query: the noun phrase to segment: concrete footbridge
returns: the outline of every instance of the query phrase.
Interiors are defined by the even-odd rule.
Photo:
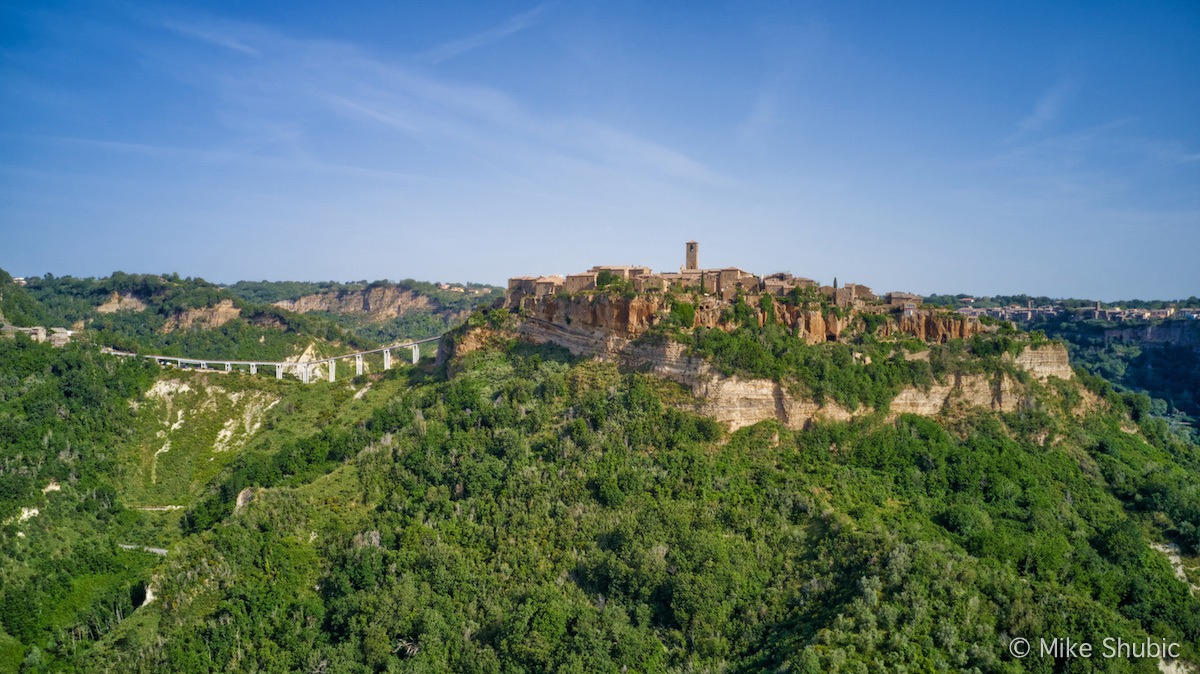
[[[412,364],[417,364],[420,357],[420,345],[441,340],[441,335],[433,337],[395,344],[389,346],[319,359],[299,362],[252,361],[190,358],[174,356],[139,354],[104,348],[103,352],[126,357],[140,357],[155,360],[159,365],[208,371],[225,372],[246,369],[252,374],[257,374],[259,367],[274,368],[276,379],[283,379],[285,372],[291,372],[307,383],[318,380],[313,375],[316,368],[323,365],[328,367],[327,381],[336,381],[336,361],[353,359],[355,364],[355,375],[362,375],[364,370],[364,357],[371,354],[382,354],[384,371],[391,369],[393,362],[393,351],[411,350]]]

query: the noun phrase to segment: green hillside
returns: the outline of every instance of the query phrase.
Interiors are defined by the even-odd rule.
[[[297,355],[311,347],[321,354],[342,353],[353,347],[374,346],[374,342],[354,335],[319,317],[302,316],[267,304],[247,302],[216,285],[200,279],[116,272],[105,278],[29,277],[24,288],[9,283],[0,290],[0,294],[21,303],[19,324],[70,327],[83,330],[91,343],[127,351],[205,358],[280,360]]]
[[[467,671],[471,672],[710,671],[1158,671],[1156,660],[1011,658],[1009,639],[1065,636],[1099,643],[1104,637],[1180,642],[1187,660],[1200,662],[1200,600],[1187,585],[1200,582],[1200,450],[1153,413],[1142,395],[1118,392],[1094,375],[1045,385],[1030,382],[1034,399],[1011,414],[976,408],[931,418],[878,412],[795,431],[768,421],[734,432],[690,411],[690,393],[652,375],[507,340],[500,334],[441,369],[428,364],[310,385],[242,375],[181,373],[96,353],[87,346],[52,349],[20,337],[0,341],[0,432],[5,453],[0,510],[0,671]],[[842,344],[780,343],[748,329],[725,336],[698,333],[695,346],[724,367],[801,380],[819,366],[834,401],[851,392],[868,404],[913,375],[898,362],[870,368],[844,355]],[[941,346],[960,368],[1005,352],[1012,337],[995,333]],[[951,378],[954,371],[933,363],[920,377]],[[1162,551],[1180,548],[1179,572]],[[119,544],[167,549],[165,557]]]

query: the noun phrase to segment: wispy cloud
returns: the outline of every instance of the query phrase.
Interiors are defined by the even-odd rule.
[[[777,87],[772,86],[764,89],[756,96],[748,114],[737,127],[737,137],[744,143],[753,143],[762,142],[767,132],[777,124],[779,116],[779,92]]]
[[[1042,129],[1060,117],[1067,105],[1071,102],[1081,89],[1081,83],[1075,79],[1068,78],[1061,80],[1044,92],[1035,103],[1031,112],[1018,123],[1016,132],[1009,139],[1016,140],[1028,134]]]
[[[199,40],[206,43],[251,56],[261,56],[260,51],[227,34],[206,30],[190,24],[168,20],[163,23],[164,27],[179,34]]]
[[[76,137],[54,136],[38,138],[29,136],[28,140],[42,141],[55,144],[154,157],[178,158],[190,161],[218,164],[227,163],[250,163],[268,167],[379,178],[408,181],[425,180],[422,176],[406,172],[371,168],[318,160],[302,154],[282,156],[252,151],[232,150],[220,150]]]
[[[405,173],[457,176],[482,167],[526,185],[541,184],[547,194],[568,184],[579,186],[642,184],[660,180],[692,185],[728,184],[728,180],[694,157],[652,139],[615,128],[598,119],[529,109],[520,99],[499,88],[438,76],[421,67],[377,59],[353,45],[325,40],[292,38],[260,27],[215,21],[212,26],[202,22],[188,24],[187,36],[220,36],[228,44],[253,44],[261,56],[250,69],[212,64],[204,81],[198,81],[194,63],[179,64],[179,77],[194,86],[211,87],[211,101],[221,109],[218,117],[238,120],[244,127],[269,129],[283,125],[304,130],[296,135],[297,155],[326,156],[331,148],[323,139],[339,137],[336,153],[344,161]],[[542,5],[511,19],[496,29],[434,49],[443,59],[510,34],[532,23],[547,5]]]
[[[526,12],[514,16],[499,25],[487,30],[469,36],[444,43],[417,56],[416,60],[429,63],[439,63],[471,50],[493,43],[523,30],[534,24],[542,13],[549,7],[550,3],[543,3]]]

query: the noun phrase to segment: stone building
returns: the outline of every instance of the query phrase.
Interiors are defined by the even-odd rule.
[[[567,293],[576,293],[596,288],[598,272],[592,271],[575,274],[567,275],[563,287],[563,291]]]
[[[835,301],[835,305],[839,307],[861,307],[866,303],[878,299],[867,285],[848,283],[842,287],[834,290],[833,296]]]
[[[894,307],[903,307],[910,302],[915,306],[920,306],[924,299],[919,295],[901,292],[889,292],[885,297],[885,303]]]
[[[763,293],[779,296],[784,296],[796,288],[813,288],[817,287],[817,283],[811,279],[800,277],[794,277],[792,274],[784,272],[777,272],[763,277],[761,284]]]

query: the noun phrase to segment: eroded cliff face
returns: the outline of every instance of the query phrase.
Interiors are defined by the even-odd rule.
[[[107,314],[122,311],[127,311],[140,312],[145,310],[147,305],[141,300],[128,293],[122,294],[114,291],[106,302],[95,308],[98,313]]]
[[[1139,327],[1117,328],[1104,330],[1104,338],[1106,342],[1113,341],[1155,343],[1185,345],[1200,348],[1200,321],[1171,320],[1161,323],[1153,323]]]
[[[365,314],[375,320],[386,320],[398,317],[415,310],[437,309],[436,304],[429,298],[411,291],[392,286],[378,286],[357,291],[330,292],[304,296],[297,299],[274,302],[275,306],[299,313],[319,311],[343,314]]]
[[[1068,353],[1064,345],[1055,343],[1036,346],[1027,346],[1014,360],[1015,364],[1043,382],[1053,377],[1070,380],[1075,375],[1070,365]]]
[[[734,430],[773,418],[791,429],[801,429],[818,420],[845,421],[874,411],[864,408],[852,411],[832,402],[821,404],[790,392],[785,385],[766,379],[724,375],[705,360],[688,354],[684,345],[665,339],[656,343],[636,342],[628,331],[620,334],[605,327],[605,321],[616,321],[623,326],[625,320],[609,306],[598,307],[596,312],[575,313],[568,323],[560,305],[554,311],[520,321],[511,331],[469,330],[455,342],[448,337],[443,343],[439,360],[463,355],[503,339],[521,338],[536,343],[553,343],[564,347],[576,355],[591,356],[619,364],[628,369],[656,374],[686,386],[698,401],[694,410],[724,423]],[[911,387],[901,390],[890,404],[889,415],[911,414],[934,416],[962,407],[1009,412],[1017,410],[1030,394],[1020,383],[1002,374],[958,374],[925,390]],[[1065,348],[1056,344],[1029,348],[1012,361],[1041,380],[1072,377]],[[596,315],[597,320],[581,320]],[[648,308],[640,305],[638,313]]]
[[[526,317],[561,327],[570,332],[584,334],[596,330],[631,339],[640,336],[668,315],[670,307],[665,297],[658,295],[639,295],[631,298],[597,295],[522,297],[518,306]],[[890,316],[879,329],[881,336],[908,334],[926,341],[942,343],[951,339],[966,338],[983,331],[983,326],[976,320],[952,314],[919,310],[897,320]],[[841,315],[776,303],[773,308],[775,322],[786,327],[810,344],[839,340],[857,324],[857,314]],[[693,327],[729,330],[736,329],[737,325],[729,322],[727,314],[731,304],[714,297],[701,297],[696,305]],[[752,301],[749,308],[761,327],[768,319],[767,313]]]
[[[559,297],[529,298],[521,304],[527,317],[582,333],[601,332],[632,339],[643,334],[660,320],[666,309],[663,298],[652,296],[641,296],[630,298],[597,295],[565,298]]]
[[[689,356],[682,344],[667,341],[656,345],[629,345],[619,352],[601,355],[630,368],[653,373],[688,387],[698,401],[695,411],[724,423],[734,430],[773,418],[792,429],[801,429],[816,420],[850,420],[856,414],[835,403],[821,404],[790,394],[781,383],[766,379],[725,376],[701,358]],[[859,410],[858,415],[868,411]]]
[[[964,317],[956,315],[918,311],[910,315],[901,317],[898,323],[886,323],[880,329],[883,336],[901,333],[906,333],[928,342],[944,343],[952,339],[968,338],[983,331],[979,321],[968,320]]]
[[[210,307],[188,310],[180,313],[169,319],[163,327],[162,332],[167,333],[181,329],[185,330],[195,327],[214,328],[219,327],[240,316],[240,309],[235,307],[232,300],[225,299]]]

